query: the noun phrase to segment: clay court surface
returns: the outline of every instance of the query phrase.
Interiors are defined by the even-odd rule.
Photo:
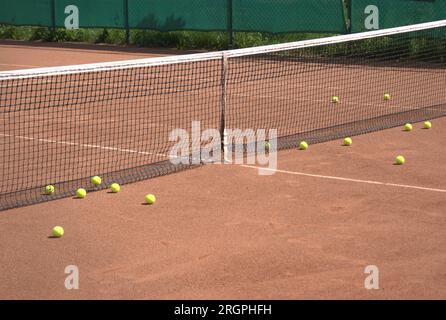
[[[304,299],[308,298],[325,299],[446,299],[446,183],[446,150],[444,146],[446,135],[446,117],[433,120],[432,130],[424,130],[421,123],[414,124],[413,132],[403,132],[401,127],[354,137],[352,147],[343,147],[338,140],[310,146],[308,151],[288,150],[278,152],[278,169],[268,176],[259,176],[257,167],[244,165],[210,165],[124,186],[118,195],[103,191],[91,193],[83,200],[69,198],[0,212],[0,299]],[[93,47],[69,48],[8,43],[0,45],[0,70],[142,58],[167,53],[142,50],[97,50]],[[364,289],[364,268],[376,264],[380,273],[379,291]],[[80,289],[65,290],[65,268],[69,265],[77,265],[80,273]],[[65,236],[59,239],[50,238],[51,228],[56,225],[64,226]],[[142,205],[146,193],[156,194],[157,202],[152,206]],[[403,166],[392,165],[398,154],[406,156],[407,163]],[[437,75],[444,84],[444,76]]]

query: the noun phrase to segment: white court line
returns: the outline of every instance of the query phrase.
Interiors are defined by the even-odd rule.
[[[170,159],[175,158],[180,158],[178,159],[184,158],[179,156],[162,154],[160,153],[156,153],[141,151],[130,149],[125,149],[114,147],[103,146],[99,145],[87,144],[77,143],[65,141],[61,141],[48,139],[36,138],[25,136],[20,136],[5,134],[0,133],[0,136],[14,138],[24,140],[36,141],[38,142],[49,143],[65,145],[82,147],[89,148],[95,148],[104,150],[121,152],[126,153],[134,153],[144,155],[152,155],[166,158]],[[193,160],[196,160],[198,158],[192,157]],[[186,159],[190,159],[187,156]]]
[[[239,165],[242,167],[268,171],[273,172],[295,175],[324,179],[335,180],[349,182],[353,182],[367,184],[388,186],[395,187],[412,189],[428,191],[446,193],[446,189],[440,189],[425,187],[409,185],[399,184],[384,182],[357,179],[332,176],[306,173],[275,169],[265,168],[256,166],[248,165]]]
[[[28,65],[12,64],[4,64],[0,63],[0,66],[17,67],[23,68],[21,67],[30,68],[36,68],[41,66],[35,65]]]
[[[115,151],[127,153],[135,153],[143,155],[152,155],[164,157],[170,157],[167,155],[163,154],[140,151],[129,149],[123,149],[121,148],[104,146],[88,144],[77,143],[65,141],[61,141],[48,139],[36,138],[24,136],[19,136],[7,134],[1,134],[0,132],[0,136],[6,137],[10,137],[23,140],[27,140],[48,143],[59,144],[63,145],[76,146],[88,148],[94,148],[112,151]]]
[[[295,175],[317,178],[350,182],[378,185],[412,189],[436,192],[446,193],[446,189],[440,189],[417,186],[392,183],[357,179],[332,176],[306,173],[275,169],[266,168],[249,165],[239,165],[242,167],[274,172]],[[135,153],[145,155],[154,155],[164,157],[169,157],[168,155],[128,149],[124,149],[115,147],[109,147],[97,145],[76,143],[72,142],[54,140],[29,137],[25,136],[18,136],[0,133],[0,136],[41,142],[83,147],[90,148],[96,148],[105,150],[122,152],[127,153]]]

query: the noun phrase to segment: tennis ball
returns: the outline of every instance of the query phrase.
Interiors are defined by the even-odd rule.
[[[95,185],[95,186],[99,186],[102,182],[102,180],[99,176],[95,176],[91,178],[91,183]]]
[[[401,155],[400,155],[396,157],[395,163],[398,165],[403,165],[405,162],[405,158]]]
[[[413,127],[412,124],[408,123],[407,122],[404,126],[404,131],[412,131]]]
[[[307,142],[303,141],[301,143],[300,141],[299,148],[301,150],[307,150],[309,146]]]
[[[271,143],[269,142],[265,142],[264,146],[266,151],[269,151],[271,148]]]
[[[425,129],[429,129],[432,128],[432,123],[429,121],[425,121],[424,123],[424,127]]]
[[[52,230],[52,233],[53,237],[59,238],[63,236],[64,235],[64,231],[63,227],[59,226],[55,226]]]
[[[47,185],[45,188],[45,193],[48,195],[50,195],[54,193],[55,191],[55,187],[52,185]]]
[[[156,199],[156,197],[152,194],[148,194],[145,196],[145,200],[147,204],[151,205],[155,203]]]
[[[387,93],[384,94],[384,99],[385,101],[389,101],[391,99],[391,95]]]
[[[338,103],[339,101],[339,97],[335,96],[333,96],[331,100],[333,104],[334,103]]]
[[[351,146],[353,142],[351,138],[348,137],[344,139],[344,146]]]
[[[118,193],[120,190],[120,185],[117,183],[112,183],[110,187],[111,191],[114,193]]]
[[[87,194],[87,191],[85,189],[81,188],[79,188],[78,190],[77,188],[76,195],[79,198],[85,198]]]

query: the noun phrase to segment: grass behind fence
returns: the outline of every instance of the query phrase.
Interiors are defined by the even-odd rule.
[[[61,28],[54,31],[43,27],[26,27],[0,26],[0,39],[26,40],[33,41],[71,42],[100,43],[118,45],[125,45],[125,31],[117,29],[90,29],[68,30]],[[130,44],[141,47],[160,47],[175,48],[185,50],[194,49],[217,50],[227,49],[229,45],[228,33],[224,32],[208,32],[186,31],[163,32],[152,30],[132,30],[130,33]],[[306,33],[297,33],[275,34],[256,32],[238,32],[234,34],[234,48],[240,48],[279,43],[327,36],[330,34]]]
[[[125,31],[118,29],[82,29],[76,30],[56,29],[54,32],[47,28],[37,27],[20,27],[0,25],[0,39],[6,39],[40,41],[71,42],[101,43],[117,45],[126,45],[126,40]],[[207,32],[187,31],[165,32],[150,30],[130,30],[130,44],[142,47],[165,47],[186,50],[192,49],[221,50],[229,48],[230,46],[227,32]],[[242,32],[234,34],[232,48],[241,48],[310,39],[327,36],[331,34],[315,33],[296,33],[274,34],[259,32]],[[343,0],[344,11],[347,25],[349,20],[348,13],[349,0]]]

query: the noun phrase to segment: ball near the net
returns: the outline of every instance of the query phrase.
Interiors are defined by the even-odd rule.
[[[269,142],[265,142],[264,147],[266,151],[269,151],[271,148],[271,143]]]
[[[404,126],[404,131],[412,131],[413,127],[412,124],[408,123],[407,122]]]
[[[300,141],[299,148],[301,150],[307,150],[309,147],[308,143],[304,141],[302,141],[301,143]]]
[[[98,176],[95,176],[91,178],[91,183],[96,186],[98,186],[102,183],[102,179]]]
[[[47,185],[45,188],[45,193],[48,195],[54,194],[55,190],[55,187],[52,185]]]
[[[118,193],[120,190],[120,185],[117,183],[112,183],[110,187],[111,191],[114,193]]]
[[[350,137],[346,137],[348,138],[345,138],[343,143],[344,143],[345,146],[351,146],[353,142],[351,138]]]
[[[85,198],[87,194],[87,191],[85,189],[81,188],[79,188],[78,190],[77,188],[76,195],[79,198]]]

